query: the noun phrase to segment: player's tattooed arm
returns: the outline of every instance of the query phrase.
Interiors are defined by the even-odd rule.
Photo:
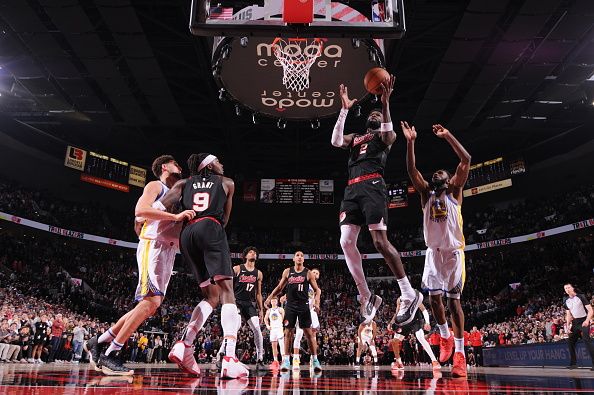
[[[383,119],[382,128],[380,135],[382,140],[386,145],[391,146],[395,142],[396,138],[396,134],[392,126],[390,129],[392,130],[382,130],[385,128],[392,124],[391,116],[389,106],[389,102],[393,89],[395,81],[395,76],[390,74],[390,79],[382,82],[380,86],[382,91],[381,98]]]
[[[415,127],[402,120],[400,123],[404,135],[407,141],[407,171],[414,187],[421,196],[421,201],[423,208],[429,196],[429,183],[424,178],[416,166],[415,147],[415,142],[417,135]]]
[[[171,209],[176,202],[179,201],[185,180],[180,180],[167,193],[161,201],[155,201],[161,190],[161,186],[159,182],[155,181],[151,182],[145,186],[143,193],[137,202],[135,209],[135,215],[146,219],[161,220],[178,221],[191,220],[195,215],[194,210],[186,210],[177,214],[169,213],[167,210]]]
[[[234,181],[227,177],[223,177],[223,186],[227,195],[227,199],[224,206],[224,213],[223,226],[225,227],[229,220],[231,212],[232,206],[232,201],[234,193],[235,186],[234,185]]]
[[[257,284],[256,299],[258,306],[258,310],[260,322],[264,321],[263,320],[263,314],[264,308],[263,304],[262,287],[262,283],[263,277],[262,273],[259,269],[258,271]]]

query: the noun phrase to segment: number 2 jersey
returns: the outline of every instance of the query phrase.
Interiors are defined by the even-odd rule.
[[[355,134],[349,148],[349,152],[348,169],[349,179],[353,179],[367,174],[378,173],[383,176],[387,158],[390,148],[382,141],[380,133],[376,132],[375,133]]]
[[[223,225],[224,217],[224,208],[227,198],[226,192],[223,187],[223,176],[211,173],[206,176],[192,176],[187,180],[182,193],[182,206],[184,210],[194,210],[196,213],[194,220],[206,217],[211,217]]]

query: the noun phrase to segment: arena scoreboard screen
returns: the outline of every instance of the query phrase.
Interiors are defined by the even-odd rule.
[[[129,192],[131,186],[144,187],[146,183],[146,178],[147,172],[144,168],[132,165],[127,162],[99,153],[82,149],[76,147],[68,146],[66,151],[65,162],[65,166],[81,171],[80,180],[86,182],[124,192]]]
[[[501,157],[495,159],[471,165],[468,179],[463,192],[464,196],[471,196],[487,192],[512,186],[512,176],[522,174],[526,172],[525,162],[522,158],[518,158],[511,160],[507,160]]]
[[[290,204],[334,204],[334,184],[333,180],[306,179],[261,179],[260,188],[260,203],[267,203]]]
[[[388,199],[388,209],[407,207],[408,205],[408,181],[401,181],[403,182],[389,183],[386,184]]]

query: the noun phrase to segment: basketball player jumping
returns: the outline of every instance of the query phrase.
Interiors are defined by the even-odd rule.
[[[254,341],[257,353],[257,358],[256,369],[263,369],[263,359],[264,353],[263,342],[263,338],[260,325],[263,320],[263,300],[261,291],[263,275],[255,266],[259,254],[256,247],[250,246],[245,248],[243,252],[244,264],[234,266],[234,292],[239,312],[242,318],[247,321],[254,336]],[[225,342],[223,342],[219,351],[219,355],[224,355]],[[258,309],[253,305],[257,301]]]
[[[360,362],[361,354],[366,353],[368,349],[371,352],[373,359],[374,366],[378,366],[378,360],[377,351],[374,340],[377,334],[377,326],[376,322],[372,320],[370,323],[360,323],[358,330],[358,342],[357,346],[356,355],[355,366],[359,366]]]
[[[348,111],[356,101],[349,99],[347,87],[340,85],[342,108],[333,131],[331,142],[333,146],[349,150],[348,170],[349,178],[340,210],[339,220],[341,233],[340,242],[347,265],[358,289],[364,323],[370,323],[383,300],[370,292],[363,270],[361,256],[357,246],[357,240],[362,225],[367,225],[371,234],[374,245],[384,258],[397,280],[402,296],[401,308],[398,312],[397,321],[398,325],[405,325],[411,321],[423,299],[422,294],[412,288],[406,274],[399,254],[387,237],[387,226],[388,214],[386,186],[383,177],[386,161],[392,145],[396,139],[396,134],[393,129],[389,107],[389,100],[393,90],[395,77],[391,76],[389,81],[384,81],[381,85],[382,92],[381,96],[382,110],[372,110],[367,119],[367,128],[364,134],[344,134],[344,124]]]
[[[281,371],[288,371],[290,367],[289,357],[290,353],[290,348],[293,344],[293,338],[297,319],[298,320],[308,342],[314,371],[318,372],[321,371],[321,365],[317,357],[317,343],[315,335],[311,328],[312,321],[308,298],[308,294],[309,284],[315,292],[314,303],[314,308],[319,311],[321,291],[313,274],[304,265],[304,255],[302,251],[297,251],[293,257],[294,266],[284,270],[278,285],[267,298],[264,305],[269,308],[271,299],[278,296],[285,286],[287,286],[286,296],[287,300],[285,311],[285,353],[281,367]],[[299,353],[293,356],[293,369],[298,370],[300,366]]]
[[[180,248],[185,260],[199,283],[200,288],[205,297],[195,308],[181,340],[176,343],[169,354],[169,359],[188,372],[199,376],[200,370],[194,357],[194,340],[213,310],[221,303],[221,324],[226,345],[226,356],[222,359],[221,378],[236,378],[249,376],[249,371],[236,357],[235,353],[237,334],[241,319],[237,312],[233,287],[233,273],[228,243],[224,228],[230,217],[234,187],[234,181],[224,175],[223,166],[215,155],[203,153],[190,155],[188,162],[191,177],[178,181],[161,202],[166,208],[172,206],[181,199],[182,208],[195,211],[195,217],[187,223],[180,236]]]
[[[414,127],[405,122],[400,123],[407,142],[407,169],[413,185],[420,195],[424,221],[424,237],[427,247],[422,283],[424,288],[429,291],[432,311],[437,322],[441,335],[439,360],[443,363],[450,358],[455,342],[455,351],[452,372],[453,377],[466,377],[466,362],[464,350],[464,316],[460,300],[465,278],[464,249],[465,245],[461,209],[463,195],[462,190],[469,175],[471,156],[451,133],[441,125],[433,125],[433,133],[438,137],[446,140],[461,160],[453,177],[445,170],[438,170],[434,173],[430,185],[416,167],[414,148],[417,133]],[[448,305],[451,315],[454,334],[453,339],[448,328],[442,297],[443,292],[448,299]]]
[[[154,160],[152,166],[153,174],[160,180],[149,182],[145,187],[137,203],[135,211],[137,222],[143,224],[139,234],[139,243],[137,249],[137,256],[139,279],[135,300],[139,302],[134,308],[119,319],[117,323],[100,336],[89,339],[84,346],[89,355],[91,366],[107,375],[131,375],[134,371],[123,366],[121,360],[115,355],[144,321],[155,313],[162,302],[171,276],[176,253],[179,248],[178,243],[182,222],[194,218],[195,213],[190,209],[177,214],[173,214],[164,210],[161,201],[167,192],[181,177],[181,168],[171,155],[162,155]],[[105,352],[99,356],[98,343],[107,343],[111,343]]]
[[[279,344],[280,342],[280,349],[281,355],[284,359],[285,352],[283,324],[285,313],[284,309],[279,306],[279,300],[276,296],[270,299],[271,307],[267,311],[264,319],[266,326],[269,331],[269,339],[272,345],[273,361],[269,367],[273,370],[278,370],[279,368],[278,354]]]
[[[318,315],[314,307],[315,301],[315,293],[310,283],[308,294],[308,302],[310,307],[311,321],[311,329],[315,337],[318,330],[320,326],[319,319]],[[293,354],[296,355],[300,354],[300,348],[301,343],[304,333],[303,329],[299,325],[299,321],[296,324],[295,336],[293,344]],[[319,279],[320,275],[319,269],[315,268],[310,270],[316,281],[316,283]],[[313,369],[313,359],[310,359],[310,368]]]

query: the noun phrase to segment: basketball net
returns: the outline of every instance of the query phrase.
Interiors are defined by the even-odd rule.
[[[275,38],[272,45],[275,56],[280,62],[283,68],[283,83],[286,88],[298,92],[309,88],[309,72],[311,67],[322,53],[323,41],[319,38],[287,38],[286,40],[282,38]]]

